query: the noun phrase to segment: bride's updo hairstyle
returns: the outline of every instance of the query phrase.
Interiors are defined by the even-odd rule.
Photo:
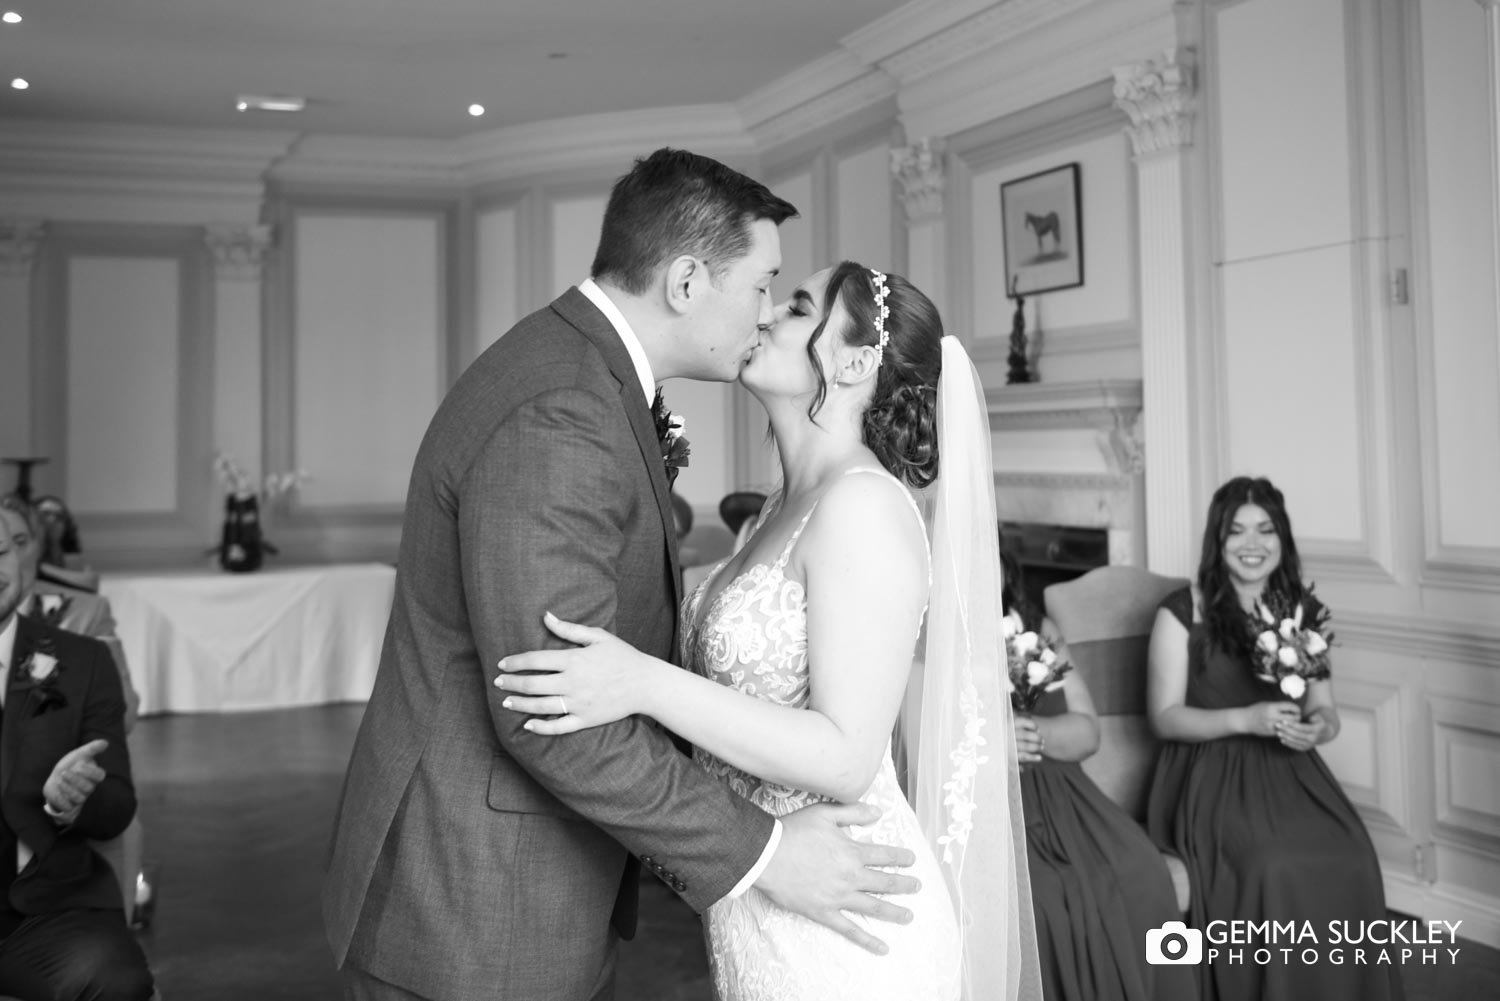
[[[843,333],[846,344],[880,347],[880,328],[887,333],[872,399],[863,417],[863,439],[888,471],[914,488],[925,488],[937,478],[939,461],[936,413],[936,391],[941,368],[942,324],[937,310],[925,294],[899,275],[881,274],[853,261],[843,261],[832,270],[826,288],[822,314],[825,318],[809,340],[807,351],[819,384],[808,414],[815,417],[827,394],[826,378],[814,347],[836,302],[841,303],[851,322]],[[881,318],[880,295],[887,314]]]

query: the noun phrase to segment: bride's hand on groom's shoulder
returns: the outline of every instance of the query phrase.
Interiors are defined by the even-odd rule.
[[[554,635],[576,646],[565,649],[540,650],[507,656],[498,663],[500,672],[492,684],[506,694],[501,704],[507,710],[533,716],[525,724],[526,730],[543,735],[559,735],[609,723],[646,710],[643,694],[653,661],[606,630],[564,621],[547,612],[543,622]]]
[[[885,870],[913,866],[915,853],[904,847],[854,841],[842,828],[873,824],[881,818],[879,808],[859,803],[848,804],[826,803],[806,807],[780,818],[783,832],[780,843],[755,886],[779,905],[833,929],[874,954],[886,954],[886,944],[850,919],[848,912],[895,924],[911,922],[912,911],[874,894],[906,894],[918,892],[921,883],[913,876]]]

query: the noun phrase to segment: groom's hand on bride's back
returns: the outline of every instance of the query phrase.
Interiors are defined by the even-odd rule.
[[[883,867],[909,868],[916,860],[911,849],[854,841],[842,827],[874,824],[880,817],[880,809],[862,804],[824,804],[809,806],[781,818],[783,829],[781,841],[755,886],[781,906],[834,929],[872,953],[885,954],[885,943],[854,923],[844,912],[858,913],[882,921],[903,924],[913,919],[910,910],[873,895],[916,893],[921,884],[914,876],[884,871]]]

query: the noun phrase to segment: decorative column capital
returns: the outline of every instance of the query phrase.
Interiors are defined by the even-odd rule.
[[[45,224],[37,220],[0,220],[0,276],[29,276],[44,233]]]
[[[945,184],[944,162],[945,140],[941,138],[925,138],[908,146],[892,149],[889,154],[889,166],[892,177],[899,183],[901,197],[909,225],[940,218],[943,213],[943,196]]]
[[[1192,145],[1192,131],[1194,84],[1190,50],[1168,50],[1161,59],[1115,67],[1114,103],[1130,117],[1131,124],[1127,129],[1136,157],[1150,153],[1180,149]]]
[[[1480,7],[1492,11],[1500,10],[1500,0],[1475,0]]]
[[[263,260],[270,246],[272,229],[269,225],[225,224],[210,224],[205,227],[205,240],[214,260],[216,275],[220,279],[259,280]]]

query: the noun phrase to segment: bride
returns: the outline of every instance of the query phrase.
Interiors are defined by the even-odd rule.
[[[781,461],[783,482],[744,548],[717,566],[684,603],[680,628],[684,670],[634,651],[606,631],[546,617],[549,630],[575,647],[507,656],[495,684],[508,693],[505,708],[534,715],[525,726],[538,734],[561,735],[635,714],[649,716],[694,745],[694,759],[740,794],[777,817],[824,799],[875,805],[881,819],[855,836],[913,849],[922,890],[903,900],[914,916],[909,925],[879,929],[889,952],[874,956],[831,929],[780,908],[754,888],[711,905],[705,917],[711,969],[720,1001],[960,1001],[1040,998],[1005,667],[998,633],[999,578],[988,429],[973,368],[928,298],[904,279],[847,261],[809,277],[777,311],[739,380],[765,407]],[[904,704],[909,717],[899,721],[912,761],[912,807],[903,793],[892,761],[890,737]],[[917,653],[925,663],[918,698],[905,697]],[[911,490],[921,490],[933,509],[930,543],[928,527]],[[926,615],[925,653],[917,650]]]

